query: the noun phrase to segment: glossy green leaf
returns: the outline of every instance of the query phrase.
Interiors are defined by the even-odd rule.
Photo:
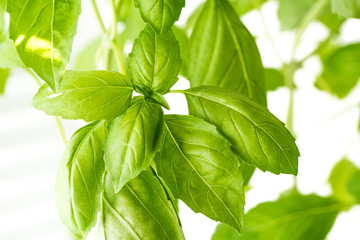
[[[10,70],[8,69],[4,69],[0,68],[0,95],[2,95],[4,93],[7,80],[10,74]]]
[[[347,187],[348,184],[350,180],[353,176],[358,170],[354,164],[348,160],[347,159],[343,159],[337,163],[334,167],[331,173],[329,178],[329,182],[331,186],[333,192],[333,196],[340,201],[345,203],[352,204],[356,201],[354,197],[349,191]]]
[[[265,77],[266,87],[268,91],[274,91],[280,87],[287,85],[285,83],[285,81],[284,74],[280,71],[276,69],[270,68],[266,68],[265,71]]]
[[[158,34],[168,31],[174,23],[174,22],[178,20],[182,9],[185,5],[185,0],[134,0],[135,7],[139,8],[142,17],[145,22],[149,23]]]
[[[124,112],[130,104],[133,89],[131,83],[122,75],[116,72],[106,71],[91,71],[87,72],[67,71],[63,78],[59,93],[55,94],[45,83],[34,97],[31,104],[36,108],[50,115],[55,115],[60,116],[65,119],[83,119],[86,121],[115,118]]]
[[[259,52],[255,42],[252,36],[240,20],[232,7],[227,0],[208,0],[203,7],[197,19],[192,33],[190,38],[189,53],[189,63],[188,76],[192,87],[195,86],[206,85],[217,86],[237,91],[259,103],[266,107],[266,99],[264,75],[264,71]]]
[[[102,187],[102,175],[104,170],[103,153],[103,146],[105,138],[105,121],[94,122],[83,127],[76,131],[68,143],[59,169],[56,184],[56,198],[57,206],[61,219],[73,235],[75,239],[85,239],[91,228],[95,225],[97,218],[97,213],[100,209],[100,194]]]
[[[132,104],[125,113],[114,120],[109,128],[109,132],[107,136],[105,147],[105,163],[114,185],[115,192],[119,192],[126,183],[137,176],[142,171],[148,168],[153,160],[155,155],[155,149],[157,137],[163,123],[163,113],[161,108],[159,105],[147,102],[142,96],[132,102]]]
[[[144,85],[154,91],[161,93],[165,93],[176,83],[181,66],[180,52],[179,45],[171,29],[170,30],[159,35],[157,35],[150,25],[147,25],[144,30],[140,33],[139,37],[135,40],[132,51],[129,56],[129,69],[134,85],[142,89]]]
[[[326,55],[321,55],[321,58],[323,66],[323,71],[316,81],[315,86],[320,89],[327,91],[335,95],[340,98],[344,97],[354,88],[358,81],[360,77],[360,70],[359,66],[360,62],[360,43],[355,43],[336,49],[330,53]]]
[[[338,14],[341,16],[349,18],[360,18],[360,0],[331,0],[331,4],[332,10],[333,12]]]
[[[10,15],[10,38],[13,40],[20,57],[26,66],[33,69],[54,91],[58,91],[60,86],[60,81],[70,56],[73,38],[75,34],[77,25],[77,20],[80,13],[80,0],[33,0],[29,1],[17,0],[9,0],[7,9]]]
[[[165,120],[164,136],[161,141],[160,146],[161,151],[156,156],[155,161],[158,172],[170,189],[175,198],[182,199],[193,211],[202,213],[213,220],[224,222],[232,226],[240,232],[242,225],[244,199],[243,182],[240,164],[240,160],[230,149],[230,144],[224,137],[219,134],[214,126],[202,120],[192,116],[166,115]]]
[[[188,102],[189,110],[190,114],[205,120],[215,125],[218,129],[233,145],[235,152],[246,162],[257,167],[263,171],[269,171],[276,174],[283,173],[288,173],[296,175],[298,170],[298,160],[299,152],[294,138],[281,121],[279,120],[266,109],[240,94],[227,90],[215,87],[205,86],[187,89],[189,90],[179,91],[185,94]]]
[[[247,13],[252,10],[257,8],[257,5],[260,6],[268,0],[229,0],[233,7],[236,11],[239,16],[243,15],[246,13]]]
[[[106,177],[105,184],[105,189],[103,199],[102,223],[104,227],[106,240],[117,240],[121,239],[132,240],[156,240],[163,239],[180,240],[185,239],[180,226],[176,212],[172,205],[159,181],[150,170],[146,170],[125,185],[119,193],[114,193],[113,185],[109,176]]]
[[[338,214],[342,209],[342,204],[331,198],[325,198],[314,195],[309,195],[291,194],[282,197],[276,201],[263,203],[252,209],[245,215],[244,224],[244,229],[242,234],[237,240],[267,240],[271,239],[284,240],[323,240],[331,229]]]

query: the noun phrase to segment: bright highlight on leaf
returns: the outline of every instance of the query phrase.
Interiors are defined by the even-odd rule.
[[[77,20],[80,13],[80,0],[33,0],[29,1],[15,0],[8,0],[8,11],[10,15],[10,37],[15,43],[16,48],[22,60],[26,66],[33,69],[50,87],[55,92],[59,91],[61,77],[63,76],[65,68],[69,60],[71,51],[73,38],[75,34],[77,25]]]
[[[170,115],[165,115],[165,122],[164,135],[160,145],[160,152],[155,159],[157,170],[175,197],[185,202],[193,211],[202,213],[212,219],[218,221],[225,222],[240,231],[242,227],[243,209],[245,203],[244,198],[242,173],[240,166],[240,160],[230,149],[230,144],[224,137],[219,134],[214,126],[202,120],[192,116]]]
[[[34,97],[32,101],[34,107],[50,115],[56,115],[66,119],[83,119],[89,121],[115,118],[124,112],[130,104],[133,89],[132,85],[126,77],[116,72],[106,71],[95,71],[85,72],[67,71],[62,80],[62,83],[58,94],[54,94],[50,88],[45,84],[41,87],[39,91]]]
[[[298,171],[298,162],[299,152],[294,138],[281,121],[279,120],[266,109],[245,97],[240,94],[216,87],[204,86],[181,91],[187,98],[190,114],[205,120],[215,125],[218,129],[232,144],[236,153],[239,155],[242,160],[264,171],[269,171],[276,174],[283,173],[287,173],[296,175]]]

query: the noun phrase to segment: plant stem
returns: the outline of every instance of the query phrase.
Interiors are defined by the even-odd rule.
[[[95,14],[100,25],[101,29],[104,32],[102,33],[106,33],[106,29],[101,17],[101,16],[96,3],[96,0],[91,0],[93,8],[94,8]]]
[[[65,145],[66,145],[66,141],[67,143],[65,132],[61,122],[60,118],[56,116],[54,116],[57,126],[58,130]],[[38,85],[41,86],[42,84],[40,80],[35,73],[32,72],[29,68],[25,68],[25,69],[33,78]]]

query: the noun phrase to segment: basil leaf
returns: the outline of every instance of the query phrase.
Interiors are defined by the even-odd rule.
[[[191,116],[165,115],[165,124],[164,135],[160,145],[161,151],[156,156],[155,161],[159,176],[162,177],[176,199],[180,199],[186,203],[193,211],[202,213],[213,220],[224,222],[230,225],[240,231],[242,224],[244,201],[243,180],[240,165],[240,160],[230,149],[230,143],[223,137],[219,134],[214,126],[202,120]]]
[[[265,75],[266,87],[268,91],[274,91],[280,87],[282,87],[286,85],[285,83],[285,79],[284,74],[280,71],[276,69],[270,68],[266,68],[265,71]]]
[[[337,163],[334,167],[331,173],[329,178],[329,182],[331,186],[333,192],[333,196],[340,201],[344,203],[349,203],[347,204],[352,205],[356,201],[354,197],[349,191],[347,187],[350,180],[358,170],[354,164],[348,160],[347,159],[343,159]]]
[[[7,2],[7,0],[4,0],[0,2],[0,41],[1,43],[6,36],[6,32],[5,27],[6,26],[5,21],[5,14]]]
[[[176,240],[181,239],[185,239],[177,217],[176,212],[166,194],[159,181],[150,170],[146,170],[125,185],[119,193],[114,193],[113,185],[109,175],[106,176],[103,200],[103,205],[102,220],[105,231],[105,239],[109,240],[128,239],[145,239],[149,240],[170,239]]]
[[[221,223],[219,224],[218,224],[213,235],[212,234],[211,240],[239,240],[241,235],[234,229],[226,224]]]
[[[153,91],[161,93],[165,93],[177,82],[181,64],[179,44],[176,39],[171,29],[170,30],[159,35],[157,35],[150,25],[147,25],[144,30],[140,33],[139,37],[135,40],[132,51],[129,56],[129,69],[134,85],[142,89],[144,85]]]
[[[188,52],[189,39],[186,33],[186,30],[175,26],[173,26],[172,29],[174,34],[176,38],[179,43],[180,51],[180,55],[182,60],[182,64],[181,68],[180,73],[182,76],[186,77],[189,75],[187,74],[188,68],[188,61],[187,56],[188,58],[187,50]]]
[[[130,82],[120,73],[108,71],[93,71],[85,72],[67,71],[64,75],[59,93],[54,94],[48,86],[44,84],[32,100],[32,105],[36,108],[50,115],[57,115],[67,119],[83,119],[86,121],[115,118],[124,112],[130,104],[133,89]]]
[[[95,225],[97,218],[97,213],[100,208],[100,194],[102,186],[101,180],[104,169],[103,156],[103,147],[105,136],[105,125],[104,121],[100,121],[91,123],[79,129],[72,137],[67,145],[58,173],[56,184],[56,200],[59,213],[62,220],[74,236],[80,239],[85,239],[91,228]]]
[[[17,0],[9,0],[8,7],[8,11],[10,15],[10,37],[15,43],[16,49],[25,65],[31,68],[50,86],[53,91],[58,92],[60,85],[60,80],[64,72],[65,67],[69,60],[72,45],[72,41],[76,31],[77,21],[80,11],[80,0],[33,0],[29,1]]]
[[[244,227],[242,235],[237,238],[239,240],[266,240],[270,239],[285,240],[293,239],[294,240],[320,240],[325,238],[333,225],[338,214],[342,209],[342,204],[331,198],[325,198],[314,195],[310,195],[291,194],[291,195],[282,197],[276,201],[263,203],[252,209],[245,215],[244,222]]]
[[[266,107],[266,96],[264,78],[264,71],[259,52],[254,39],[244,25],[242,24],[234,10],[226,0],[208,0],[205,3],[197,19],[192,33],[190,38],[189,53],[189,79],[192,87],[196,86],[205,85],[217,86],[237,91],[259,103]]]
[[[338,14],[344,17],[351,18],[360,18],[360,1],[358,0],[331,0],[331,4],[332,10],[333,12]]]
[[[354,88],[358,81],[360,77],[360,68],[358,67],[360,63],[360,43],[356,43],[341,47],[336,49],[331,52],[326,54],[320,55],[323,66],[323,71],[320,76],[316,79],[315,86],[320,89],[327,91],[335,95],[340,98],[347,96],[350,91]]]
[[[352,176],[347,184],[347,189],[352,195],[356,201],[357,204],[360,204],[360,170],[358,169]],[[353,205],[349,205],[349,210],[350,208]]]
[[[298,170],[298,160],[299,152],[294,138],[281,121],[279,120],[266,109],[240,94],[228,90],[215,87],[205,86],[201,86],[182,91],[186,96],[188,103],[190,114],[205,120],[215,125],[224,136],[233,144],[235,152],[246,162],[257,167],[263,171],[269,171],[276,174],[283,173],[288,173],[296,175]]]
[[[5,88],[6,83],[8,78],[10,74],[10,70],[8,69],[4,69],[0,68],[0,95],[4,94]]]
[[[163,113],[161,108],[159,105],[147,102],[143,97],[139,97],[132,102],[132,104],[125,113],[117,118],[112,122],[106,139],[105,148],[105,161],[106,167],[110,174],[112,180],[113,180],[115,192],[119,192],[126,183],[137,176],[142,171],[149,167],[155,155],[155,145],[158,133],[163,123]]]
[[[249,12],[250,11],[257,8],[257,5],[261,6],[261,5],[267,1],[268,0],[229,0],[235,10],[239,16],[244,15],[244,14]]]
[[[149,23],[158,34],[168,31],[174,23],[174,22],[178,20],[182,9],[185,5],[185,0],[134,0],[135,7],[138,8],[144,21]]]

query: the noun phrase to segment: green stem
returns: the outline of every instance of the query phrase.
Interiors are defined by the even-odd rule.
[[[92,4],[93,7],[97,18],[100,25],[101,29],[103,32],[104,33],[106,33],[106,29],[101,17],[101,16],[96,3],[96,0],[91,0]]]
[[[66,145],[67,140],[66,139],[65,132],[60,119],[58,118],[60,117],[54,116],[57,126],[58,130],[65,145]],[[33,78],[40,87],[42,84],[42,83],[35,73],[32,72],[29,68],[25,68],[25,69]]]

